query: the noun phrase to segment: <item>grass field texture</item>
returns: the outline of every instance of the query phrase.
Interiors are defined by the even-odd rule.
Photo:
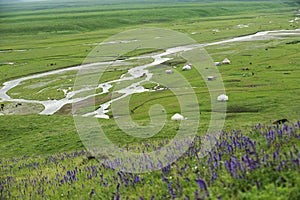
[[[70,103],[53,115],[37,115],[43,108],[38,104],[25,104],[15,108],[15,102],[4,102],[6,111],[4,116],[0,116],[0,164],[1,168],[0,183],[0,199],[119,199],[199,199],[203,198],[214,199],[299,199],[299,149],[300,83],[300,36],[296,35],[255,41],[239,42],[204,47],[214,61],[222,61],[227,56],[233,63],[219,67],[228,97],[226,118],[223,134],[213,152],[205,158],[198,158],[201,137],[206,133],[211,116],[210,97],[204,81],[197,76],[195,70],[184,72],[180,68],[186,63],[180,59],[164,63],[166,68],[177,66],[176,70],[184,76],[193,87],[200,106],[201,118],[195,142],[183,157],[170,166],[149,174],[129,174],[106,168],[97,161],[85,159],[87,154],[74,125]],[[100,43],[115,34],[135,28],[148,27],[168,28],[185,34],[199,43],[208,43],[269,30],[294,30],[300,27],[300,21],[294,20],[300,7],[295,1],[175,1],[102,1],[71,1],[14,2],[0,1],[0,83],[25,76],[81,64],[89,53]],[[73,86],[76,72],[72,72],[54,75],[26,81],[8,92],[11,97],[41,100],[64,98],[63,90]],[[125,135],[113,120],[98,119],[109,139],[119,146],[138,151],[144,148],[154,149],[168,142],[176,133],[180,124],[169,119],[160,133],[146,140]],[[148,110],[154,104],[160,104],[165,107],[168,119],[180,110],[176,97],[168,90],[132,94],[129,107],[132,119],[139,124],[149,124]],[[100,82],[116,79],[137,63],[134,59],[125,66],[116,67],[105,73]],[[124,58],[158,52],[151,49],[142,49],[121,56]],[[270,125],[274,120],[288,118],[292,123],[280,126]],[[110,93],[106,95],[97,96],[98,103],[102,103],[111,97]],[[143,87],[151,89],[157,86],[151,82],[145,82]],[[154,67],[148,70],[155,74],[160,70]],[[149,63],[151,60],[139,60],[138,63]],[[85,109],[91,109],[91,104]]]

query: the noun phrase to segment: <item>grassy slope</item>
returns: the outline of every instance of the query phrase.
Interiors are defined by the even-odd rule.
[[[190,33],[200,29],[214,28],[225,21],[255,18],[258,14],[267,17],[270,15],[263,10],[268,8],[268,12],[277,12],[281,10],[294,10],[291,8],[286,8],[283,4],[278,2],[274,3],[258,2],[260,3],[246,3],[241,7],[232,2],[222,3],[222,6],[215,3],[192,3],[177,4],[173,5],[167,4],[146,4],[112,5],[114,6],[86,4],[82,5],[64,4],[57,7],[49,3],[43,3],[35,5],[28,4],[25,8],[19,5],[9,5],[1,7],[2,11],[0,15],[1,49],[24,49],[29,51],[5,53],[0,62],[15,62],[14,67],[8,66],[1,66],[0,82],[16,77],[38,72],[45,71],[81,63],[93,46],[82,46],[82,44],[91,44],[101,42],[106,38],[121,31],[132,28],[146,25],[158,27],[166,27],[186,33]],[[231,30],[226,34],[212,35],[210,30],[205,31],[200,35],[193,37],[199,42],[215,40],[235,35],[252,33],[261,30],[270,28],[275,29],[279,28],[274,25],[270,26],[256,27],[252,30]],[[231,17],[227,18],[226,17],[230,12]],[[54,63],[57,65],[50,65]],[[26,70],[20,70],[26,68]]]
[[[187,196],[191,199],[199,198],[204,199],[216,199],[221,197],[227,199],[299,199],[299,158],[299,130],[293,133],[284,130],[281,136],[278,128],[264,127],[256,127],[251,134],[238,131],[232,131],[223,135],[219,145],[215,147],[212,154],[204,159],[198,158],[199,148],[199,137],[189,152],[171,166],[151,173],[138,174],[121,172],[108,168],[94,160],[87,161],[86,157],[87,153],[83,151],[78,151],[67,153],[54,153],[50,155],[38,156],[26,156],[1,160],[0,165],[4,176],[0,178],[3,184],[3,190],[0,194],[1,198],[43,199],[47,198],[54,199],[66,198],[71,199],[114,199],[118,196],[122,198],[137,199],[141,197],[148,200],[153,196],[157,199],[183,199]],[[152,149],[155,145],[143,142],[138,145],[129,146],[130,151],[140,149]],[[204,180],[205,188],[198,186],[195,180],[199,179]],[[160,140],[161,144],[165,144],[166,140]],[[95,194],[90,194],[94,188]],[[270,131],[274,131],[272,136]]]
[[[189,34],[193,32],[199,32],[190,36],[200,42],[216,41],[222,39],[239,35],[248,34],[263,30],[276,29],[291,29],[287,21],[294,17],[295,7],[289,7],[279,2],[272,3],[266,2],[246,2],[241,5],[232,2],[212,3],[201,3],[193,2],[181,4],[131,4],[110,6],[106,5],[89,5],[82,8],[83,4],[67,4],[63,7],[58,7],[48,2],[39,4],[28,4],[24,7],[16,5],[7,5],[1,8],[1,49],[25,49],[29,51],[21,52],[2,53],[1,62],[16,62],[14,66],[2,65],[0,69],[0,82],[17,77],[25,75],[81,63],[85,56],[94,46],[81,46],[87,44],[100,42],[109,36],[126,29],[143,26],[154,26],[171,28]],[[298,55],[299,43],[294,45],[276,44],[271,42],[265,45],[273,47],[266,55],[264,47],[258,48],[247,48],[243,45],[225,47],[228,51],[211,47],[207,49],[215,60],[219,60],[229,56],[234,60],[233,64],[220,69],[225,80],[225,85],[232,100],[229,104],[229,111],[226,128],[245,128],[260,120],[267,121],[283,117],[297,119],[299,115],[299,110],[296,103],[290,106],[290,102],[297,102],[297,96],[292,93],[285,94],[285,88],[294,88],[296,93],[300,88],[295,84],[299,73],[298,66]],[[1,152],[5,152],[2,156],[9,157],[14,155],[51,153],[55,151],[62,151],[80,148],[79,139],[72,124],[72,116],[41,116],[31,115],[29,116],[9,116],[1,117]],[[242,79],[242,67],[247,66],[250,59],[254,64],[253,69],[256,75]],[[133,117],[140,120],[145,119],[145,113],[147,106],[138,108]],[[204,107],[203,119],[209,120],[209,107],[204,106],[209,99],[205,98],[200,100]],[[42,148],[33,148],[31,143],[24,144],[23,135],[29,138],[36,138],[34,144]],[[116,130],[112,122],[104,121],[100,122],[109,127],[107,131]],[[250,28],[242,29],[234,28],[238,24],[250,24]],[[62,134],[66,134],[69,140],[64,140],[62,146],[58,140]],[[279,71],[277,71],[288,65],[289,76]],[[251,110],[260,110],[259,115],[255,112],[236,112],[240,109]],[[136,98],[147,102],[148,98],[146,94]],[[255,55],[250,58],[240,55],[250,52]],[[141,104],[133,99],[132,104],[133,109]],[[272,65],[273,69],[265,71],[265,65]],[[240,79],[240,83],[231,83],[230,79]],[[281,82],[285,77],[289,77],[284,87]],[[50,143],[44,142],[44,135],[48,135]],[[171,100],[163,98],[159,103],[163,104]],[[221,33],[212,33],[215,28],[221,29]],[[274,85],[280,88],[275,93],[272,89]],[[10,148],[14,143],[23,145]],[[252,84],[260,86],[253,88],[248,88]],[[176,108],[171,108],[170,113],[176,112]],[[282,58],[283,49],[287,54]],[[59,132],[53,127],[60,127]],[[51,67],[50,63],[57,63]],[[288,64],[292,61],[297,64]],[[249,92],[245,92],[245,87]],[[11,125],[15,121],[15,126]],[[205,126],[200,130],[205,130]]]
[[[198,177],[204,178],[209,187],[211,198],[216,199],[219,195],[226,199],[299,199],[299,178],[296,165],[286,158],[286,170],[279,172],[273,166],[282,166],[281,160],[268,160],[261,163],[261,167],[254,170],[248,169],[244,179],[234,178],[224,166],[225,162],[237,157],[242,164],[241,156],[245,154],[245,147],[229,154],[226,149],[216,149],[224,154],[219,167],[207,170],[213,166],[205,160],[197,160],[195,154],[181,159],[171,169],[164,172],[159,171],[151,174],[137,175],[141,180],[133,187],[125,186],[125,178],[117,178],[116,172],[105,168],[94,161],[84,162],[85,153],[55,153],[84,148],[76,132],[72,117],[61,115],[46,116],[34,115],[14,115],[12,116],[0,116],[0,164],[1,168],[0,181],[11,179],[5,186],[4,194],[1,198],[7,198],[6,188],[11,192],[11,196],[28,199],[31,191],[35,199],[41,199],[44,194],[49,198],[87,199],[92,189],[96,190],[95,198],[110,198],[115,194],[136,199],[140,196],[150,200],[152,194],[168,199],[172,197],[169,191],[169,184],[181,198],[188,194],[192,199],[195,191],[199,189],[200,195],[205,195],[195,182]],[[120,31],[141,26],[152,26],[167,27],[189,34],[195,31],[199,34],[189,35],[200,42],[216,41],[225,38],[252,33],[262,30],[291,28],[287,21],[294,18],[295,8],[286,6],[280,3],[248,3],[240,5],[230,2],[211,4],[188,3],[172,6],[164,4],[127,5],[127,7],[98,5],[85,7],[86,13],[78,12],[83,4],[77,4],[58,8],[46,2],[35,6],[31,3],[26,6],[1,6],[0,30],[1,34],[1,49],[30,49],[25,52],[0,53],[0,62],[16,62],[14,66],[0,65],[0,82],[29,74],[68,66],[80,63],[92,47],[80,46],[82,44],[100,42],[109,36]],[[299,117],[299,62],[299,43],[285,44],[296,39],[285,41],[255,42],[206,48],[215,61],[228,57],[234,62],[229,66],[224,66],[220,68],[229,97],[227,121],[225,128],[229,130],[241,128],[245,130],[259,121],[265,122],[284,117],[295,120]],[[244,135],[256,140],[256,150],[261,159],[264,155],[262,149],[272,158],[274,152],[279,148],[283,159],[292,152],[299,157],[292,145],[299,147],[299,138],[296,134],[290,138],[286,135],[282,138],[277,137],[270,145],[265,129],[259,130],[251,136],[247,130]],[[116,143],[143,146],[138,139],[123,134],[112,121],[99,120],[109,138]],[[132,117],[142,123],[147,123],[148,100],[154,96],[146,93],[133,96],[131,108],[136,108]],[[189,74],[185,74],[195,86],[200,87],[195,90],[199,96],[204,121],[209,119],[208,98],[201,98],[207,92],[199,86],[204,83],[196,80]],[[169,122],[161,134],[155,135],[154,140],[160,142],[167,137],[172,137],[178,126],[176,122]],[[154,102],[164,104],[174,100],[167,92],[155,94],[160,97]],[[60,182],[68,176],[69,170],[77,170],[77,181]],[[252,23],[249,29],[235,29],[235,25]],[[219,175],[217,182],[210,181],[214,171]],[[255,76],[242,77],[243,73],[249,73],[253,71]],[[170,113],[178,111],[176,106],[169,106]],[[247,145],[246,139],[240,138],[236,141]],[[203,123],[198,133],[203,133],[206,127]],[[132,181],[136,178],[129,174],[124,174]],[[220,33],[212,33],[215,28],[221,29]],[[233,144],[229,137],[222,140]],[[247,72],[243,71],[244,66],[252,70]],[[162,177],[166,178],[168,182],[162,182]],[[118,183],[121,183],[120,189],[116,190]],[[98,177],[104,175],[104,182]],[[49,154],[45,156],[35,156],[40,154]],[[42,188],[36,187],[36,181]],[[257,109],[260,112],[249,112]],[[76,21],[71,20],[77,15]],[[105,187],[105,182],[111,185]],[[127,19],[120,21],[120,17]],[[50,66],[50,62],[57,65]],[[153,12],[160,13],[154,16]],[[236,79],[240,82],[231,82]],[[257,134],[262,130],[262,135]],[[270,65],[272,69],[266,69]],[[21,157],[16,159],[11,157]]]

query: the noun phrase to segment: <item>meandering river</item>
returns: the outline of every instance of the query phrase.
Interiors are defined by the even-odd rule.
[[[165,57],[172,54],[197,48],[236,42],[259,40],[268,40],[285,36],[300,36],[300,29],[295,30],[280,30],[259,32],[251,35],[243,36],[216,42],[186,46],[181,46],[168,49],[164,52],[148,56],[154,60],[152,63],[139,66],[130,69],[126,74],[115,80],[100,84],[97,88],[102,88],[102,92],[97,94],[79,98],[74,98],[75,95],[85,90],[90,90],[90,88],[85,88],[75,91],[64,91],[65,95],[65,98],[58,100],[48,100],[44,101],[13,98],[8,95],[8,91],[20,85],[23,81],[50,76],[48,75],[62,74],[69,71],[74,71],[99,65],[116,65],[121,64],[131,59],[135,59],[137,57],[133,57],[125,60],[88,64],[46,72],[28,76],[5,82],[0,89],[0,101],[3,102],[29,103],[40,104],[44,106],[44,110],[40,112],[40,114],[51,115],[58,111],[65,105],[82,101],[93,96],[110,92],[113,84],[129,80],[134,80],[143,76],[143,80],[140,80],[124,88],[114,91],[122,94],[117,98],[113,99],[101,105],[99,109],[93,112],[84,114],[84,116],[92,116],[100,118],[108,118],[107,112],[109,107],[113,101],[117,101],[135,93],[140,93],[148,91],[148,90],[142,87],[140,83],[151,79],[152,75],[146,68],[160,64],[161,64],[170,59]]]

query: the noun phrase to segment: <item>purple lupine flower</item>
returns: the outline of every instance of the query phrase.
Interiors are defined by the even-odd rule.
[[[299,159],[292,159],[292,163],[296,164],[299,168]]]
[[[169,182],[167,178],[163,175],[162,177],[162,181],[168,183]]]
[[[233,149],[231,145],[229,145],[227,146],[228,150],[229,153],[233,152]]]
[[[135,183],[140,182],[140,180],[139,176],[135,176],[135,180],[134,181]]]
[[[190,200],[190,197],[187,195],[185,195],[185,200]]]
[[[91,199],[94,194],[95,196],[95,191],[96,190],[92,189],[89,195],[90,197]]]
[[[188,182],[190,182],[190,179],[187,177],[185,177],[184,180]]]
[[[199,193],[198,189],[197,188],[194,194],[194,199],[198,199]]]
[[[277,169],[277,171],[281,172],[282,171],[280,166],[278,166]]]
[[[217,172],[214,171],[213,173],[212,180],[216,180],[218,177]]]
[[[276,158],[280,159],[279,149],[273,153],[273,159],[274,161],[278,159]]]
[[[199,178],[195,180],[200,188],[205,192],[207,193],[207,187],[205,181],[203,181],[203,180]]]

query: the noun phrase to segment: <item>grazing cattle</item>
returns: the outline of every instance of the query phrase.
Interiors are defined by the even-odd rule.
[[[87,159],[89,160],[93,160],[97,158],[96,157],[91,155],[87,155]]]
[[[22,103],[17,103],[15,107],[22,106]]]
[[[142,78],[148,76],[146,75],[148,74],[144,73],[139,77]]]
[[[284,118],[284,119],[277,120],[274,122],[272,123],[274,124],[278,124],[276,125],[287,123],[285,122],[289,122],[289,120],[288,120]]]
[[[4,106],[6,105],[2,104],[1,105],[0,110],[3,111],[4,110]]]

